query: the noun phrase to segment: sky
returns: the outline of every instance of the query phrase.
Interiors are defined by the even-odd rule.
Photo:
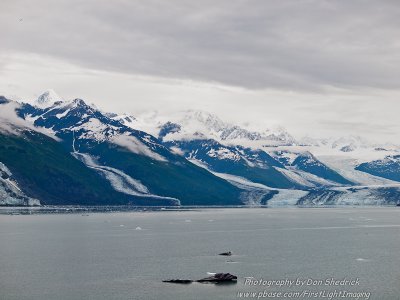
[[[364,0],[334,1],[316,0],[270,1],[257,0],[197,1],[175,0],[117,1],[97,0],[0,0],[0,94],[28,101],[35,98],[47,89],[52,89],[66,99],[81,98],[105,110],[136,115],[153,109],[165,115],[178,110],[197,109],[213,112],[227,121],[259,129],[271,126],[283,126],[296,137],[307,136],[319,137],[356,135],[378,142],[397,142],[400,137],[400,124],[398,120],[400,87],[400,3],[396,1],[372,1]]]

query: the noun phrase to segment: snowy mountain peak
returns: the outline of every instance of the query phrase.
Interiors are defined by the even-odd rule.
[[[350,136],[348,137],[343,137],[335,140],[332,144],[332,148],[334,148],[338,149],[343,152],[351,152],[355,150],[360,148],[371,147],[370,143],[367,141],[358,136]]]
[[[43,93],[34,101],[34,105],[40,107],[48,107],[59,101],[63,101],[63,98],[58,95],[54,90],[50,89]]]
[[[74,99],[72,103],[76,106],[87,106],[87,105],[84,100],[77,98],[75,99]]]
[[[131,127],[134,123],[136,119],[136,118],[131,115],[125,114],[120,115],[114,114],[109,114],[108,116],[112,119],[117,121],[126,126]]]
[[[202,139],[213,139],[221,142],[230,144],[234,143],[247,146],[250,144],[265,145],[290,145],[297,144],[296,140],[283,128],[275,128],[264,130],[251,129],[224,121],[218,116],[214,114],[200,110],[186,110],[184,111],[176,112],[167,116],[161,115],[157,112],[149,112],[134,117],[125,114],[121,115],[111,114],[107,114],[110,118],[118,121],[124,125],[134,129],[145,131],[166,141],[179,140]]]
[[[291,145],[297,143],[292,136],[283,129],[275,130],[253,131],[240,126],[223,121],[217,116],[207,112],[196,110],[189,110],[184,112],[183,116],[179,116],[170,122],[165,123],[160,127],[162,132],[159,133],[168,140],[173,139],[188,139],[188,137],[197,138],[199,138],[199,134],[195,137],[193,133],[201,133],[201,136],[217,140],[221,142],[232,143],[234,142],[239,144],[244,143],[246,144],[258,141],[262,142],[264,144],[280,144]],[[175,123],[175,130],[165,130],[172,126],[170,125]],[[180,130],[176,130],[178,126]]]
[[[351,136],[346,136],[338,138],[332,138],[334,137],[326,138],[319,138],[305,137],[300,140],[300,143],[303,145],[315,146],[320,147],[325,147],[333,149],[338,151],[345,152],[351,152],[362,149],[373,148],[376,146],[371,142],[365,139],[358,136],[354,136],[350,135]],[[390,148],[394,146],[387,144],[386,146]]]
[[[217,116],[207,112],[198,110],[188,110],[185,115],[184,119],[189,122],[195,120],[205,125],[208,129],[213,130],[217,132],[222,130],[229,125],[224,122]]]

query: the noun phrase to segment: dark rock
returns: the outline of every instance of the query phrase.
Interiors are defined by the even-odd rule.
[[[189,284],[193,282],[206,283],[236,283],[237,281],[237,276],[233,275],[229,273],[218,273],[211,276],[194,281],[193,280],[185,279],[179,279],[163,280],[163,282],[168,283],[185,284]]]
[[[171,280],[163,280],[163,282],[170,283],[186,284],[189,284],[193,282],[193,280],[177,279],[173,279]]]
[[[213,283],[232,282],[236,282],[238,277],[229,273],[216,273],[218,274],[198,280],[197,281],[197,282],[204,283],[209,283],[207,282]]]
[[[160,129],[158,138],[162,139],[167,135],[173,133],[175,133],[180,132],[181,128],[182,127],[178,124],[173,123],[171,122],[166,122]]]
[[[9,103],[9,101],[6,97],[2,96],[0,96],[0,104],[4,104]]]
[[[219,255],[226,256],[231,256],[232,254],[232,252],[230,251],[226,252],[224,252],[219,254]]]

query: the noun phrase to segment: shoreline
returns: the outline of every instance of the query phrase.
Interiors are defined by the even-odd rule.
[[[397,208],[397,205],[312,205],[294,205],[270,206],[266,205],[254,206],[248,206],[242,205],[244,206],[0,206],[0,215],[21,215],[44,214],[77,214],[100,213],[115,213],[138,212],[142,213],[149,212],[175,212],[196,211],[219,210],[227,210],[244,209],[248,210],[259,209],[328,209],[358,209],[363,208],[368,209]]]

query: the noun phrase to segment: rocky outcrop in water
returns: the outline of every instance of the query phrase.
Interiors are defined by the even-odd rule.
[[[213,283],[232,282],[236,282],[238,277],[229,273],[217,273],[217,274],[198,280],[197,281],[197,282],[204,283]]]
[[[216,273],[214,275],[197,280],[183,279],[179,279],[163,280],[163,282],[167,283],[188,284],[193,283],[191,282],[208,283],[235,283],[237,280],[237,276],[233,275],[229,273]]]

